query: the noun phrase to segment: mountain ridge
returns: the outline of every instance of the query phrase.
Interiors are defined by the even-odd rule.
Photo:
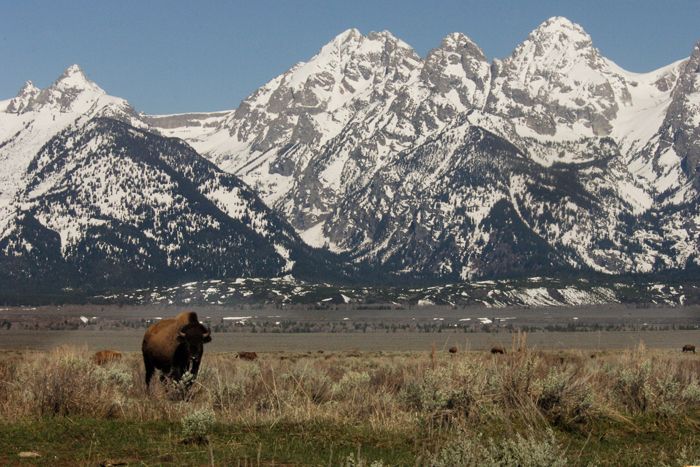
[[[67,159],[71,154],[70,138],[51,139],[70,127],[80,128],[105,116],[123,122],[158,141],[164,136],[181,139],[216,166],[242,180],[261,200],[256,213],[270,209],[294,228],[279,227],[297,240],[344,255],[342,259],[317,256],[313,249],[296,248],[316,258],[312,264],[344,264],[340,268],[388,278],[408,277],[448,281],[562,271],[573,273],[638,274],[677,270],[700,264],[700,211],[698,207],[700,184],[700,49],[697,45],[689,57],[648,73],[630,73],[603,56],[583,28],[563,17],[553,17],[539,25],[506,59],[489,61],[476,43],[462,33],[450,33],[424,57],[388,31],[364,35],[354,28],[340,33],[308,61],[300,62],[256,90],[234,110],[159,116],[139,114],[125,100],[109,96],[74,65],[43,91],[27,83],[15,98],[0,102],[0,162],[10,168],[0,179],[0,232],[7,230],[11,210],[45,194],[41,184],[63,172],[59,163],[49,167],[45,177],[36,171],[52,140],[62,148],[54,148]],[[52,223],[51,216],[27,217],[13,226],[20,237],[43,236],[50,250],[55,241],[50,232],[59,232],[59,242],[66,243],[61,228],[41,230]],[[215,184],[198,188],[200,194],[233,220],[240,214],[238,204],[226,205],[231,193]],[[195,175],[181,164],[183,182],[192,183]],[[96,137],[94,151],[106,144]]]

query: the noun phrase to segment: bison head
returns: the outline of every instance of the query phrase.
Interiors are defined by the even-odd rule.
[[[211,341],[211,330],[199,323],[191,323],[184,326],[179,330],[177,338],[180,343],[185,347],[190,360],[190,364],[198,366],[203,353],[203,344],[207,343]]]

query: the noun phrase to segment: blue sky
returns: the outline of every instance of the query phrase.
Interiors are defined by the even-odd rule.
[[[130,1],[63,0],[25,1],[0,0],[0,99],[12,97],[27,78],[42,88],[52,82],[69,64],[79,63],[88,76],[111,94],[128,99],[138,110],[150,113],[169,113],[233,108],[252,91],[297,62],[311,57],[320,47],[346,28],[356,27],[364,33],[388,29],[424,55],[450,32],[463,32],[480,45],[489,58],[504,58],[539,24],[550,16],[565,16],[583,26],[604,55],[630,71],[647,71],[687,56],[700,38],[700,0],[638,1],[625,0],[551,1],[504,0],[460,1],[416,0],[288,1]]]

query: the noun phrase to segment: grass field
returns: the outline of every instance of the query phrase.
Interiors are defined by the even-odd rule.
[[[145,391],[140,355],[131,352],[121,361],[101,367],[92,363],[87,347],[60,347],[50,351],[5,351],[0,354],[0,464],[105,465],[124,463],[139,465],[481,465],[680,465],[700,463],[700,357],[675,350],[648,349],[642,345],[622,350],[535,350],[528,346],[524,334],[515,335],[504,356],[480,351],[436,352],[280,352],[263,354],[254,362],[240,361],[231,353],[206,352],[199,378],[190,391],[174,384],[156,385],[150,394]],[[19,458],[19,452],[35,452],[42,457]]]

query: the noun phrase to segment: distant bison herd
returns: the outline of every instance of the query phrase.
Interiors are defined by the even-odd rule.
[[[102,350],[95,353],[93,357],[94,363],[98,365],[104,365],[108,363],[116,361],[121,360],[122,356],[121,352],[110,350]]]
[[[161,371],[161,381],[168,379],[175,381],[181,381],[186,372],[192,375],[186,383],[191,384],[197,376],[201,362],[205,343],[211,342],[211,330],[200,323],[196,312],[182,312],[173,318],[163,319],[148,327],[145,333],[142,344],[142,351],[145,369],[145,381],[148,388],[156,369]],[[93,362],[98,365],[103,365],[122,360],[122,353],[114,350],[100,350],[93,355]],[[239,360],[253,361],[259,357],[256,352],[241,351],[236,354]],[[503,346],[493,346],[490,350],[491,354],[503,356],[506,352]],[[687,344],[682,347],[682,353],[696,353],[695,345]],[[447,349],[450,354],[458,354],[458,349],[455,345]]]

